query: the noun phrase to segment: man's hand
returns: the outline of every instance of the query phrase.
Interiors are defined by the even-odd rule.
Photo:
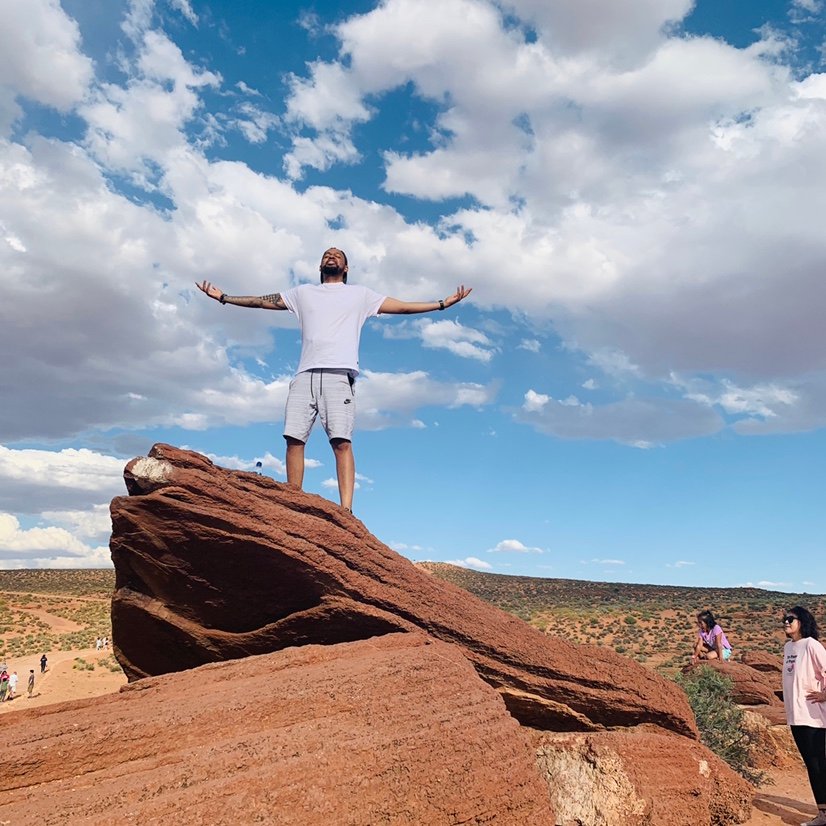
[[[223,291],[218,288],[209,282],[205,281],[199,284],[196,281],[196,286],[209,297],[215,300],[220,300],[221,296],[224,295]]]
[[[821,703],[826,702],[826,690],[821,691],[810,691],[806,696],[807,701],[814,703]]]
[[[465,288],[464,285],[460,285],[454,294],[444,299],[445,308],[452,306],[467,297],[472,292],[472,288]]]

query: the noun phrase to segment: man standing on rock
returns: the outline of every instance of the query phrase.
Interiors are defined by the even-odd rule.
[[[358,352],[361,330],[367,319],[380,314],[415,314],[444,310],[467,297],[472,289],[459,286],[456,292],[442,300],[427,302],[407,302],[385,296],[366,287],[347,284],[348,262],[344,251],[332,247],[323,254],[320,265],[321,284],[302,284],[285,292],[258,296],[229,296],[207,281],[197,285],[206,295],[224,304],[272,310],[288,310],[297,316],[302,334],[302,351],[297,373],[290,384],[285,413],[286,466],[288,483],[301,489],[303,482],[305,445],[316,417],[320,416],[334,453],[341,506],[351,512],[355,477],[355,466],[352,448],[355,408],[355,379],[359,371]]]

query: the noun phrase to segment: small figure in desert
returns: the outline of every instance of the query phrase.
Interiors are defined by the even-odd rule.
[[[724,661],[731,659],[732,649],[725,633],[710,610],[706,610],[697,614],[698,633],[691,659],[693,664],[700,660],[709,660],[718,659]]]

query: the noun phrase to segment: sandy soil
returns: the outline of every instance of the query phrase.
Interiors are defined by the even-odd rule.
[[[93,648],[83,650],[46,652],[48,664],[45,674],[40,673],[40,654],[8,659],[7,664],[10,673],[16,670],[19,679],[16,699],[0,704],[0,714],[12,712],[16,710],[72,700],[93,697],[117,691],[127,682],[122,672],[113,673],[107,668],[98,667],[93,671],[73,669],[73,663],[77,657],[91,663],[111,655],[111,650],[98,652]],[[27,696],[27,684],[30,668],[35,670],[35,688],[31,700]]]
[[[814,816],[816,810],[802,760],[798,768],[783,770],[772,770],[768,772],[774,781],[774,785],[765,785],[755,794],[753,813],[746,826],[773,826],[781,824],[785,826],[798,825]]]

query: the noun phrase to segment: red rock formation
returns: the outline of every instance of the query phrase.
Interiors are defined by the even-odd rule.
[[[117,694],[18,712],[4,717],[4,741],[12,747],[0,750],[0,820],[17,824],[176,824],[259,823],[302,826],[397,824],[553,824],[556,820],[524,731],[508,713],[497,693],[480,680],[459,649],[413,632],[335,646],[308,646],[139,681]]]
[[[130,496],[112,500],[112,556],[117,573],[112,615],[115,651],[130,680],[309,643],[332,644],[419,629],[460,647],[482,678],[499,690],[516,718],[537,727],[556,730],[591,730],[649,722],[693,737],[697,732],[684,693],[671,683],[603,647],[574,645],[542,634],[515,617],[421,571],[373,537],[359,521],[330,502],[258,475],[217,468],[202,455],[157,444],[148,457],[131,461],[124,473]]]
[[[785,713],[783,705],[780,674],[759,670],[744,664],[730,661],[726,662],[714,659],[700,661],[696,666],[688,665],[682,671],[687,672],[695,668],[710,667],[732,680],[732,701],[762,715],[772,723],[785,723]]]
[[[639,730],[632,732],[602,732],[594,734],[559,735],[544,733],[534,736],[539,764],[548,783],[558,822],[587,824],[594,826],[648,826],[655,824],[674,826],[739,823],[747,819],[751,810],[752,787],[724,763],[697,742],[661,732]]]
[[[759,651],[747,651],[742,654],[741,662],[753,669],[770,674],[782,674],[782,666],[783,662],[782,655]]]
[[[732,662],[709,661],[708,664],[727,677],[732,680],[732,698],[734,702],[744,705],[776,704],[780,702],[777,693],[780,689],[780,678],[740,663]]]

